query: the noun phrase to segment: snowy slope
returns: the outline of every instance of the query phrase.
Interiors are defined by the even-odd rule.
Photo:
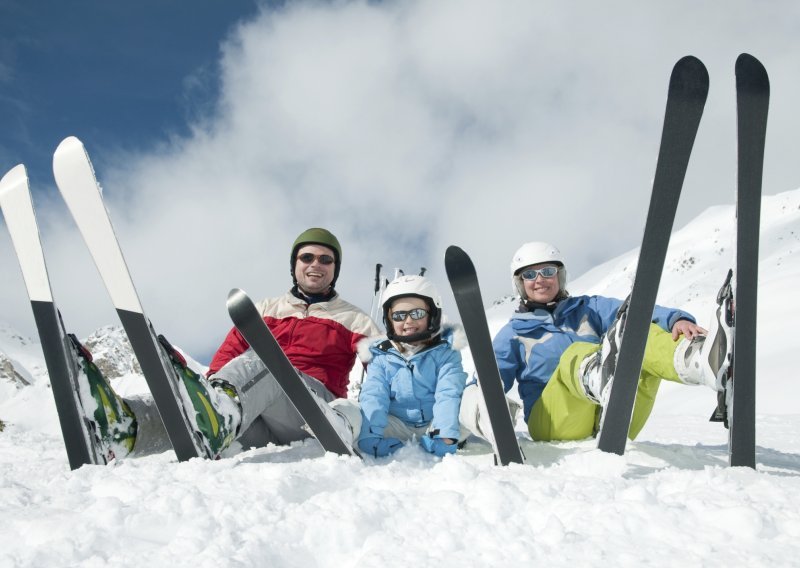
[[[504,468],[493,467],[489,445],[471,442],[464,453],[440,460],[409,446],[388,460],[360,460],[323,455],[316,441],[230,453],[224,460],[177,462],[172,452],[69,472],[38,345],[0,324],[0,351],[22,368],[34,385],[25,388],[0,379],[0,416],[8,425],[0,435],[0,566],[372,566],[443,565],[478,566],[543,564],[548,566],[675,565],[791,566],[800,552],[800,418],[792,368],[795,341],[790,325],[800,313],[792,297],[800,267],[797,248],[800,231],[800,190],[765,198],[762,241],[759,347],[757,471],[726,468],[726,430],[707,421],[714,395],[706,389],[665,385],[648,426],[622,457],[599,453],[593,440],[552,444],[522,442],[529,464]],[[729,260],[732,207],[717,207],[704,213],[673,236],[659,302],[688,309],[704,324]],[[572,282],[571,292],[626,295],[636,256],[634,251],[596,268]],[[494,332],[507,320],[515,305],[507,300],[487,310]],[[142,378],[125,370],[114,383],[126,393],[142,389]],[[94,348],[119,353],[120,339],[113,330],[104,333],[115,341]]]

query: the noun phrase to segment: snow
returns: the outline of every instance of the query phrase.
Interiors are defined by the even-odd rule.
[[[800,421],[792,323],[800,316],[798,304],[792,300],[800,267],[800,190],[764,198],[760,273],[757,420],[757,470],[727,467],[727,430],[707,421],[715,402],[711,390],[664,384],[651,419],[623,456],[602,454],[593,440],[559,443],[531,443],[522,424],[516,425],[528,464],[494,467],[489,445],[473,440],[460,454],[439,459],[411,446],[384,460],[345,458],[323,453],[315,441],[243,451],[229,450],[223,460],[177,462],[172,452],[69,471],[42,359],[37,344],[0,323],[0,350],[34,382],[26,388],[0,378],[0,416],[7,426],[0,436],[0,566],[327,566],[529,565],[532,561],[552,566],[726,565],[787,566],[797,563],[800,537]],[[732,206],[709,209],[674,235],[658,301],[690,310],[705,324],[730,258]],[[636,250],[600,266],[570,283],[571,292],[625,295],[634,268]],[[515,309],[512,301],[502,301],[487,310],[494,333]],[[141,377],[129,373],[113,380],[117,389],[129,394],[145,388]]]

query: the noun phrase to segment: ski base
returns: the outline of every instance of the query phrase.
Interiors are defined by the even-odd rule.
[[[624,454],[647,337],[677,207],[690,156],[708,93],[709,80],[706,68],[697,58],[687,56],[677,62],[671,74],[661,142],[649,208],[625,325],[617,359],[609,401],[603,410],[597,448],[607,452]]]
[[[305,422],[313,435],[320,443],[325,451],[343,455],[361,456],[352,446],[352,440],[349,444],[327,417],[335,418],[327,403],[312,393],[289,360],[272,334],[252,300],[242,290],[234,289],[228,295],[227,307],[233,323],[276,380]]]
[[[78,380],[81,371],[79,355],[66,331],[60,314],[54,302],[32,201],[26,169],[20,163],[0,179],[0,203],[25,282],[42,348],[54,398],[60,426],[70,467],[74,470],[86,464],[105,464],[107,459],[91,421],[87,419],[87,413],[83,407]]]
[[[519,445],[509,411],[502,382],[493,349],[475,268],[468,254],[457,246],[451,246],[446,249],[445,260],[445,267],[474,361],[482,395],[486,405],[492,429],[495,464],[506,465],[512,463],[524,463],[524,458]]]
[[[758,257],[763,166],[770,88],[768,75],[762,64],[754,56],[744,53],[738,57],[735,68],[737,100],[737,114],[738,162],[736,213],[737,217],[736,258],[734,297],[734,321],[735,337],[728,408],[729,436],[729,462],[731,466],[755,467],[756,328],[757,323]]]
[[[81,141],[74,137],[68,137],[60,143],[53,156],[53,169],[58,188],[83,237],[113,302],[141,368],[171,443],[179,460],[184,461],[198,456],[213,457],[208,455],[194,421],[194,410],[183,406],[178,391],[180,379],[175,372],[166,354],[160,346],[155,331],[144,313],[108,213],[89,157]]]

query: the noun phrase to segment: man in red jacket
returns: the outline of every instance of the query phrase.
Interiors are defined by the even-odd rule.
[[[335,236],[325,229],[313,228],[300,233],[292,247],[289,263],[294,284],[289,292],[279,297],[266,299],[258,304],[261,314],[287,356],[311,390],[326,402],[346,397],[349,374],[355,362],[358,342],[366,337],[378,334],[378,329],[367,314],[339,297],[334,288],[341,266],[342,248]],[[183,383],[179,402],[194,419],[197,432],[201,434],[207,457],[216,457],[236,440],[244,447],[264,446],[269,443],[285,444],[308,437],[303,420],[276,381],[239,332],[233,327],[213,358],[206,378],[184,368],[179,375]],[[98,402],[98,410],[85,418],[93,420],[106,456],[120,458],[132,451],[139,455],[165,451],[171,447],[151,396],[120,398],[100,373],[87,374],[88,389]]]
[[[294,284],[290,291],[281,296],[260,301],[257,305],[265,321],[285,353],[314,393],[326,401],[346,397],[349,374],[354,365],[358,341],[380,332],[366,313],[341,298],[334,289],[341,265],[341,247],[335,236],[325,229],[311,228],[300,234],[293,244],[290,259],[290,270]],[[233,327],[215,354],[209,367],[208,376],[213,384],[234,388],[241,410],[241,422],[238,428],[240,442],[246,446],[260,446],[269,443],[285,444],[309,436],[302,428],[304,422],[282,390],[237,329]]]

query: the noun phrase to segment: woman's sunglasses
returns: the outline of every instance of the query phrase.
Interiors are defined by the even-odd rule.
[[[544,278],[551,278],[555,276],[558,272],[558,268],[554,266],[548,266],[538,269],[527,269],[521,272],[520,274],[523,280],[527,280],[531,281],[536,279],[540,275]]]

